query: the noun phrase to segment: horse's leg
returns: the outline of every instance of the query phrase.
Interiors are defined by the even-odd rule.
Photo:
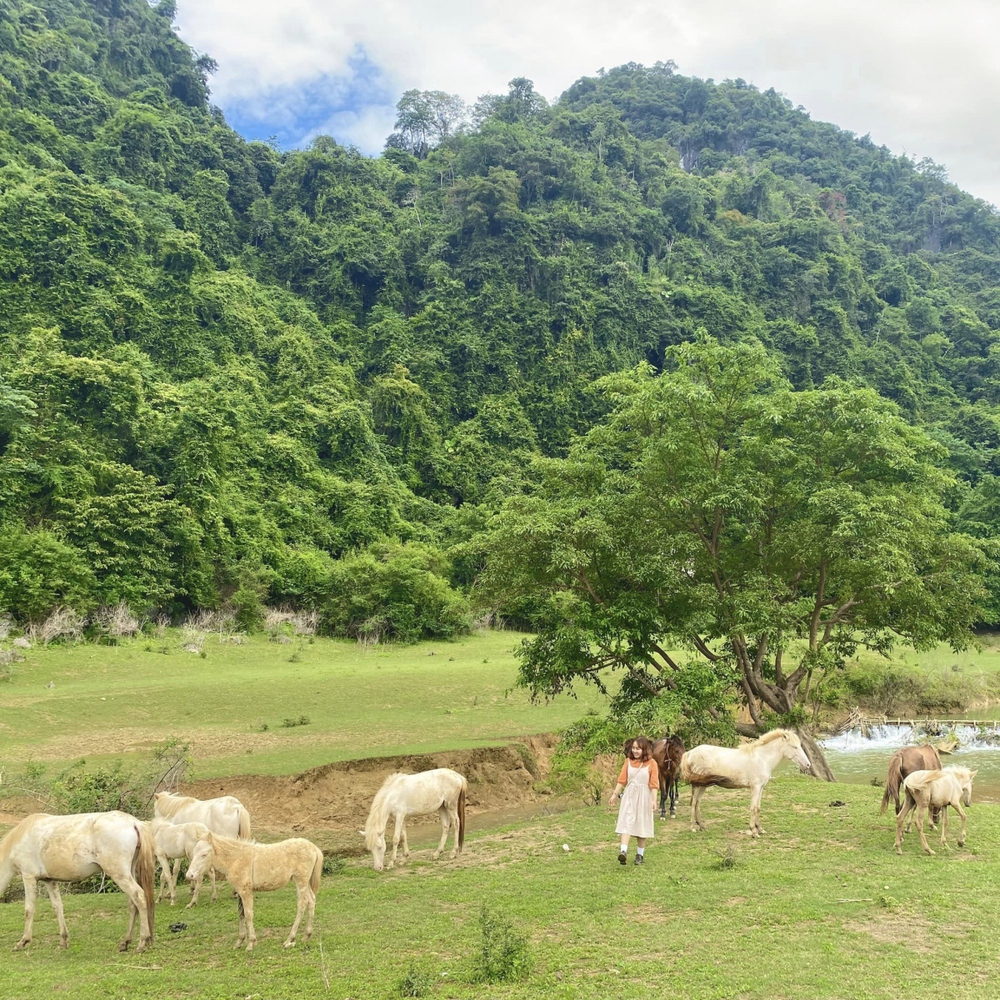
[[[659,773],[659,805],[660,819],[666,819],[667,784],[666,777],[662,768]]]
[[[404,830],[405,818],[403,812],[397,812],[395,819],[393,842],[393,848],[390,860],[386,867],[392,869],[395,865],[399,843]]]
[[[903,850],[901,848],[904,830],[903,827],[907,817],[912,810],[915,802],[908,794],[901,810],[897,813],[896,822],[896,832],[895,845],[896,853],[901,855]],[[907,824],[907,832],[909,828],[909,824]]]
[[[140,926],[140,938],[135,953],[144,952],[152,941],[152,929],[149,924],[146,896],[144,891],[128,869],[110,865],[103,870],[119,887],[129,900],[129,918],[126,936],[119,944],[119,952],[126,952],[132,940],[136,914],[138,914]]]
[[[185,909],[192,908],[197,904],[203,879],[203,876],[192,882],[191,887],[191,898]],[[175,866],[173,874],[173,879],[175,886],[179,875],[181,859],[175,860]]]
[[[65,919],[63,905],[57,882],[47,881],[45,885],[54,911],[57,919],[60,935],[60,948],[68,948],[68,929]]]
[[[216,871],[214,867],[209,868],[209,875],[211,879],[212,892],[211,899],[212,903],[217,902],[218,898],[216,875]]]
[[[25,925],[22,937],[14,947],[14,951],[25,948],[31,942],[33,933],[33,924],[37,894],[37,880],[32,876],[22,873],[22,879],[25,897]]]
[[[237,889],[238,927],[238,938],[233,948],[239,949],[243,944],[246,939],[247,932],[246,929],[246,918],[244,900],[241,890]]]
[[[763,789],[763,785],[757,785],[751,787],[750,810],[750,835],[755,838],[760,836],[764,832],[760,824],[760,807]]]
[[[670,818],[676,818],[676,804],[679,797],[679,782],[677,778],[674,778],[670,783]]]
[[[963,847],[966,839],[966,814],[960,802],[956,802],[954,805],[960,816],[962,823],[961,831],[958,842],[958,847]]]
[[[308,874],[303,878],[296,875],[295,880],[297,895],[297,908],[295,917],[287,938],[284,943],[285,948],[294,947],[296,936],[302,917],[307,905],[307,898],[306,893],[311,892],[308,882]]]
[[[921,801],[917,806],[915,822],[925,853],[932,855],[935,853],[929,846],[925,835],[924,826],[924,819],[925,815],[928,810],[927,804]]]
[[[247,938],[246,951],[252,951],[256,943],[256,936],[253,921],[253,893],[251,888],[246,889],[242,897],[245,920],[245,927]]]
[[[450,826],[453,833],[453,849],[450,856],[453,859],[459,855],[460,851],[459,840],[460,826],[457,801],[449,808],[448,815]]]
[[[946,847],[947,819],[947,814],[948,806],[946,805],[940,809],[941,841],[942,847]],[[933,806],[929,815],[933,816]],[[933,823],[931,825],[933,829]]]
[[[156,854],[156,859],[159,864],[161,869],[160,876],[160,889],[157,899],[158,903],[162,901],[165,891],[167,891],[170,899],[170,904],[174,905],[173,885],[170,877],[171,871],[171,866],[166,854]]]
[[[433,856],[437,860],[445,847],[450,827],[449,811],[446,805],[442,804],[438,810],[442,828],[441,836],[438,847]]]
[[[692,795],[691,806],[692,810],[691,827],[691,831],[696,832],[700,829],[705,829],[701,819],[700,808],[700,801],[706,786],[698,785],[692,785]]]

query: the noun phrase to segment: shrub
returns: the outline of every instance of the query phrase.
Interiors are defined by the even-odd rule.
[[[378,641],[414,642],[427,638],[448,638],[470,631],[471,616],[467,600],[449,586],[447,558],[433,546],[413,543],[384,543],[345,557],[333,565],[330,577],[330,593],[321,610],[324,627],[333,634],[356,638],[368,645]]]
[[[533,964],[527,935],[515,929],[511,920],[504,912],[490,908],[484,902],[480,914],[481,942],[474,961],[473,981],[491,983],[515,981],[528,975]]]

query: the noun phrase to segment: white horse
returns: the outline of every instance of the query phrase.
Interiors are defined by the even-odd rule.
[[[410,857],[405,829],[405,820],[408,815],[438,812],[442,826],[441,840],[433,856],[436,860],[444,849],[450,828],[454,831],[454,846],[450,857],[455,858],[460,854],[464,843],[467,781],[462,774],[447,768],[439,768],[415,774],[394,773],[387,778],[375,796],[362,834],[365,838],[367,848],[373,855],[374,869],[380,872],[383,868],[386,847],[385,830],[390,815],[395,817],[392,855],[387,867],[393,868],[399,844],[402,840],[404,860]]]
[[[760,825],[760,804],[763,790],[776,766],[784,759],[791,759],[803,770],[810,769],[810,762],[802,748],[800,739],[793,731],[777,729],[765,734],[755,741],[733,749],[709,745],[700,745],[685,753],[681,760],[681,779],[692,785],[692,832],[705,828],[700,815],[700,800],[706,788],[713,785],[729,788],[750,788],[750,836],[757,837],[764,832]]]
[[[958,846],[964,846],[966,835],[966,814],[962,806],[971,806],[972,784],[976,771],[964,767],[951,766],[937,770],[919,770],[912,772],[904,779],[905,803],[897,816],[895,847],[898,854],[902,854],[903,825],[908,814],[916,808],[916,824],[924,851],[931,856],[935,853],[929,846],[924,833],[923,820],[929,809],[939,808],[941,820],[941,844],[946,847],[947,819],[947,807],[952,806],[958,811],[962,823]]]
[[[175,905],[177,872],[171,872],[170,860],[179,860],[186,857],[190,860],[197,843],[211,832],[203,823],[186,823],[174,824],[168,820],[156,818],[151,823],[155,856],[161,867],[161,878],[160,891],[156,901],[161,901],[165,891],[168,891],[170,906]]]
[[[68,933],[58,883],[79,881],[102,871],[118,885],[128,898],[129,918],[126,936],[119,944],[119,951],[126,951],[132,939],[136,916],[140,922],[140,939],[136,951],[143,952],[153,941],[155,864],[150,826],[125,812],[109,812],[60,816],[34,813],[25,818],[0,841],[0,896],[4,893],[15,874],[20,875],[25,892],[25,928],[14,950],[25,948],[31,942],[38,881],[45,885],[58,921],[61,948],[68,947]]]
[[[154,794],[154,818],[163,819],[175,824],[195,822],[203,824],[211,831],[220,835],[246,840],[251,839],[251,821],[249,812],[235,796],[224,796],[206,800],[164,792]],[[201,879],[192,886],[192,896],[187,908],[193,907],[198,901]],[[179,855],[175,860],[170,882],[176,886],[181,861]],[[217,900],[215,870],[209,872],[212,884],[212,902]]]
[[[323,858],[322,851],[308,840],[295,838],[267,845],[233,839],[210,833],[196,845],[187,874],[189,880],[198,881],[210,865],[224,873],[238,895],[239,933],[235,947],[239,948],[246,939],[246,951],[252,951],[257,940],[253,920],[253,892],[282,889],[291,879],[295,881],[297,893],[297,913],[284,947],[294,947],[300,922],[305,912],[307,918],[304,939],[308,941],[312,932],[316,898],[322,874]]]

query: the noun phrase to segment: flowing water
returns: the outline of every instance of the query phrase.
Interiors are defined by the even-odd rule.
[[[868,784],[875,778],[884,783],[890,758],[897,748],[926,741],[927,737],[921,728],[908,725],[871,726],[867,736],[855,729],[818,741],[830,766],[839,781]],[[1000,803],[1000,730],[958,727],[945,734],[959,739],[959,746],[950,754],[941,753],[942,765],[962,765],[977,770],[974,786],[974,801]],[[946,737],[934,737],[931,742],[937,742]]]

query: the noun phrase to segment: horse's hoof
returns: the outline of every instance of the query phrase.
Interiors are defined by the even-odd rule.
[[[285,941],[283,947],[287,949],[290,948],[295,947],[296,942],[294,940],[290,941]]]
[[[929,855],[935,855],[936,852],[932,849],[926,847],[925,852]]]
[[[121,941],[118,946],[118,950],[120,953],[124,953],[128,951],[129,945],[129,941]]]
[[[16,943],[13,950],[22,950],[26,948],[30,941],[22,939]]]

